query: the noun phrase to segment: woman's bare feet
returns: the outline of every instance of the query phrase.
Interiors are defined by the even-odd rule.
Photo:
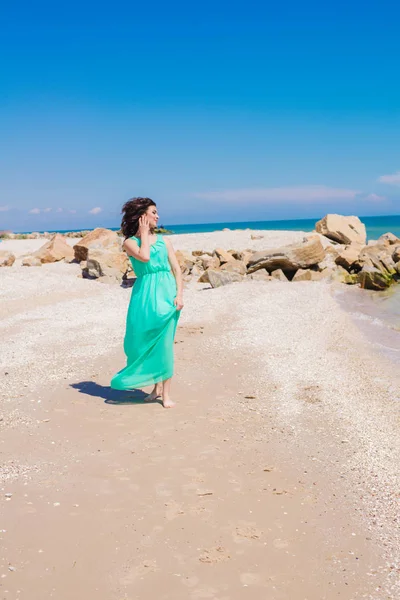
[[[163,381],[162,401],[164,409],[165,408],[173,408],[176,404],[171,400],[170,395],[171,382],[171,378],[168,379]]]
[[[168,397],[163,397],[162,403],[164,408],[171,408],[175,407],[175,403]]]
[[[147,396],[145,397],[144,401],[147,402],[153,402],[157,400],[162,394],[162,385],[157,383],[151,393]]]

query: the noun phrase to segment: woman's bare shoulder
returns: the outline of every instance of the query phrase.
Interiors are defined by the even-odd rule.
[[[137,240],[134,236],[124,240],[123,244],[123,248],[128,251],[132,249],[136,249],[139,247],[138,244]]]

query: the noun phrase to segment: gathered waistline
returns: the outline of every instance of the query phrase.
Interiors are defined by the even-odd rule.
[[[158,269],[153,271],[145,273],[139,275],[139,274],[136,275],[137,277],[138,278],[150,275],[153,275],[162,272],[172,274],[171,270],[169,269]]]

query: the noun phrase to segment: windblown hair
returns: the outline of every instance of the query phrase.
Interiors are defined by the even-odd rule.
[[[122,212],[121,232],[126,239],[136,235],[138,231],[140,217],[144,214],[150,206],[156,206],[156,203],[150,198],[137,197],[129,200],[123,205]],[[152,228],[151,233],[154,232]]]

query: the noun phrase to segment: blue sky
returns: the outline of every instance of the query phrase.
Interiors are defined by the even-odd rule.
[[[1,75],[0,80],[0,229],[28,230],[57,229],[118,225],[121,203],[135,195],[148,195],[157,201],[163,223],[177,223],[319,217],[328,212],[363,215],[400,214],[400,153],[399,4],[391,1],[321,3],[313,1],[257,2],[147,3],[70,2],[64,6],[40,1],[33,3],[22,2],[2,8],[0,44]]]

